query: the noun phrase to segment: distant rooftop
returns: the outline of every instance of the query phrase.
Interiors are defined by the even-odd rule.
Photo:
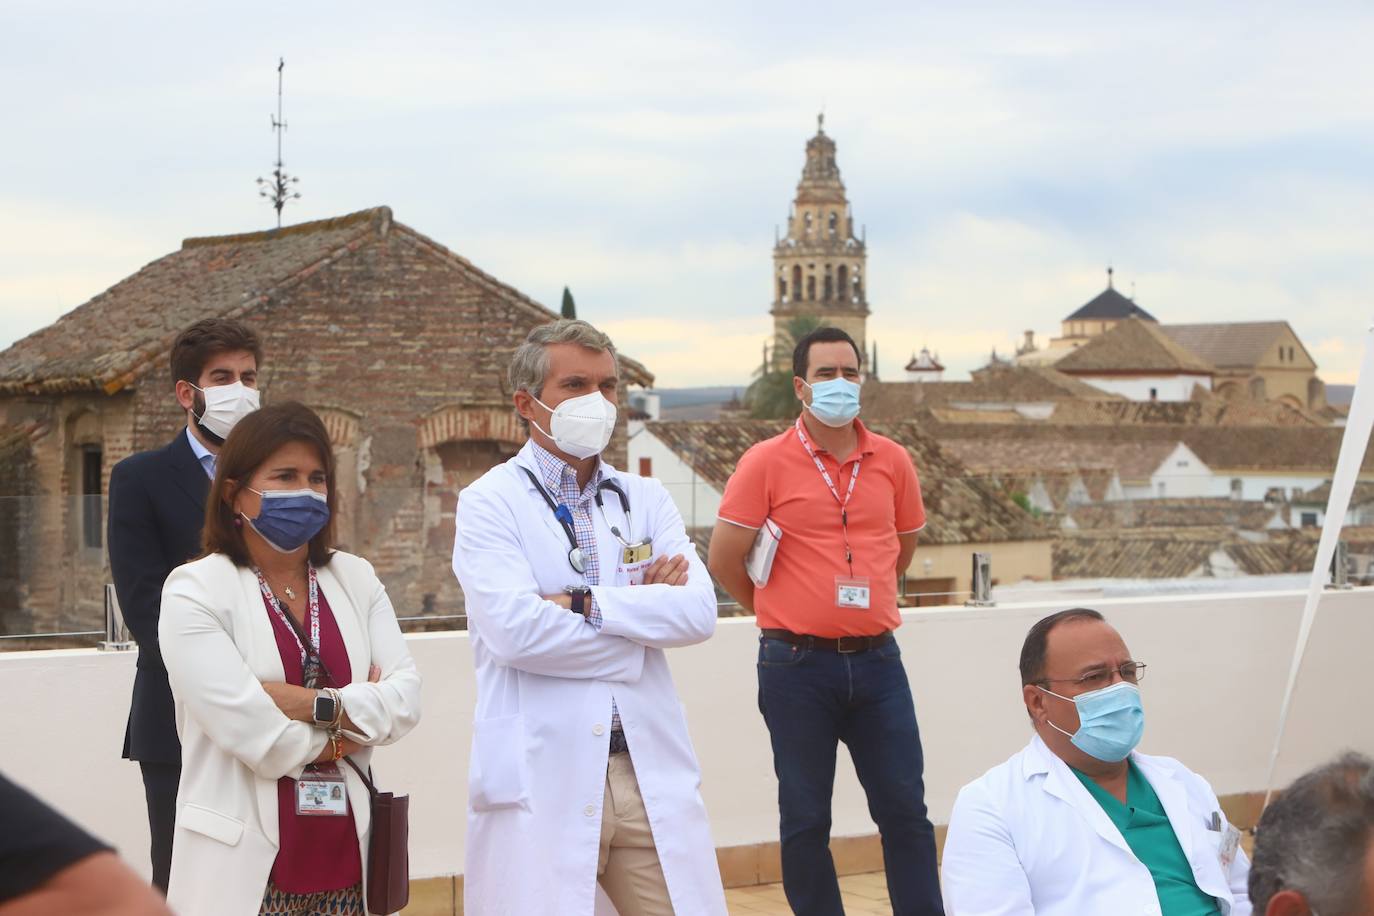
[[[1109,269],[1109,285],[1104,291],[1082,306],[1064,319],[1065,321],[1086,320],[1116,320],[1128,318],[1136,318],[1146,321],[1157,321],[1154,317],[1129,298],[1117,291],[1111,284],[1111,272]]]
[[[1153,318],[1129,316],[1108,330],[1098,335],[1056,362],[1054,369],[1066,373],[1091,374],[1097,372],[1120,373],[1148,373],[1213,375],[1215,370],[1211,365],[1164,334]]]

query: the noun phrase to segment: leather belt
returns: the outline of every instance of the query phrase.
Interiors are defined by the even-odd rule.
[[[884,645],[893,639],[892,631],[885,631],[880,634],[869,636],[848,636],[834,639],[794,633],[784,629],[762,628],[761,637],[775,639],[798,646],[835,651],[841,654],[851,654],[864,652]]]

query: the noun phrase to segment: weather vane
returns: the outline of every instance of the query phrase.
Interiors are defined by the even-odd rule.
[[[284,58],[279,58],[278,73],[278,106],[277,113],[271,117],[272,128],[276,134],[277,142],[277,154],[274,171],[270,180],[259,177],[256,181],[260,196],[270,199],[277,215],[277,225],[280,229],[282,222],[282,211],[288,200],[301,198],[300,192],[293,190],[299,179],[285,173],[282,156],[282,136],[287,126],[283,117],[282,104],[282,84],[284,65]]]

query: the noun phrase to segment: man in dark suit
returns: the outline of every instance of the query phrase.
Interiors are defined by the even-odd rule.
[[[130,456],[114,467],[110,480],[108,549],[113,580],[124,618],[140,648],[122,756],[140,763],[145,788],[150,828],[153,883],[165,893],[170,869],[181,751],[175,725],[173,700],[157,640],[162,584],[173,569],[200,554],[206,500],[218,450],[237,420],[258,407],[257,374],[262,352],[256,333],[235,320],[205,319],[182,331],[169,354],[176,398],[187,417],[187,425],[163,448]]]

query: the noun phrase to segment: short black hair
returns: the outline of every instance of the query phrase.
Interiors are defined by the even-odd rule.
[[[857,344],[849,334],[840,328],[825,325],[812,331],[800,339],[794,348],[793,359],[794,376],[805,379],[809,368],[809,351],[812,344],[830,342],[847,342],[853,349],[861,367],[863,362],[863,356]]]
[[[1101,613],[1092,609],[1079,607],[1056,612],[1041,619],[1032,626],[1025,639],[1021,652],[1019,666],[1023,686],[1038,683],[1044,680],[1048,639],[1052,630],[1061,623],[1077,619],[1102,621],[1106,620]]]

